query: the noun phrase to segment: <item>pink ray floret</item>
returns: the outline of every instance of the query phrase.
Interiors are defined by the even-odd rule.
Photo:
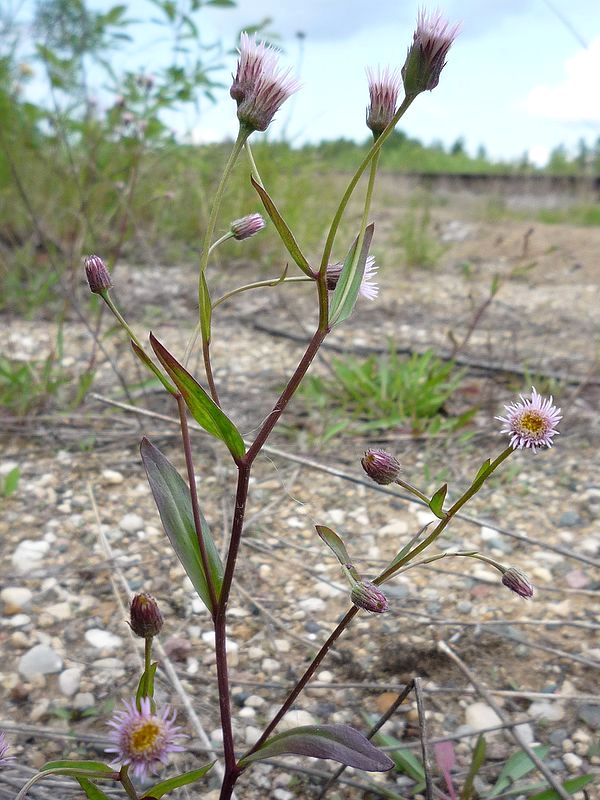
[[[366,299],[373,300],[377,298],[379,292],[379,288],[376,281],[378,266],[375,262],[374,256],[368,256],[366,260],[365,268],[359,291],[359,295]],[[327,279],[327,288],[332,292],[336,287],[344,265],[340,262],[332,264],[328,265],[326,273]]]
[[[500,433],[509,434],[511,444],[514,449],[529,448],[536,452],[538,448],[551,447],[553,437],[558,434],[557,425],[562,418],[560,409],[553,405],[553,398],[544,398],[532,387],[531,398],[520,397],[521,401],[505,406],[507,412],[506,417],[495,417],[505,424]]]
[[[375,134],[380,134],[392,120],[395,113],[399,94],[402,84],[401,76],[397,70],[392,71],[388,68],[375,70],[366,68],[370,100],[370,104],[367,109],[366,116],[367,125]]]
[[[186,749],[174,741],[182,736],[180,727],[175,725],[176,712],[167,705],[161,713],[153,712],[150,698],[142,697],[138,708],[135,700],[124,702],[125,710],[117,711],[108,723],[113,730],[111,734],[112,746],[106,749],[106,753],[114,753],[115,757],[111,765],[129,765],[134,775],[142,780],[168,762],[169,755],[174,752],[181,752]]]

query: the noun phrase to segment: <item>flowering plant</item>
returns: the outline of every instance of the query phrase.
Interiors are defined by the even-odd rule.
[[[361,609],[378,615],[391,608],[382,586],[401,572],[446,557],[479,559],[498,569],[504,585],[524,598],[534,593],[526,577],[516,567],[507,567],[475,551],[441,551],[418,558],[435,543],[455,516],[516,448],[550,447],[561,412],[533,390],[532,397],[507,407],[504,430],[511,442],[496,458],[484,460],[468,489],[448,507],[446,483],[430,497],[402,479],[401,463],[391,453],[369,448],[361,462],[366,474],[378,484],[398,484],[428,506],[438,521],[419,530],[378,575],[369,581],[358,572],[340,534],[325,526],[317,525],[317,533],[335,556],[348,583],[350,607],[256,741],[242,754],[236,746],[230,697],[227,646],[227,608],[242,538],[252,467],[330,331],[350,317],[359,296],[372,300],[377,296],[376,267],[369,252],[375,229],[369,217],[381,148],[419,93],[435,88],[457,29],[449,26],[439,16],[422,13],[402,71],[368,71],[370,103],[366,118],[374,143],[347,186],[331,223],[319,265],[311,265],[264,185],[248,144],[253,132],[266,130],[280,107],[300,86],[289,72],[279,69],[277,51],[242,33],[239,61],[229,94],[237,103],[239,132],[215,193],[201,253],[198,275],[198,332],[201,342],[207,390],[152,332],[149,337],[151,353],[136,336],[110,296],[113,284],[104,261],[98,255],[85,258],[85,269],[90,289],[101,296],[131,340],[134,354],[158,379],[177,407],[187,474],[185,480],[156,445],[144,438],[141,444],[141,456],[165,532],[197,592],[210,614],[214,630],[218,698],[223,742],[223,763],[220,800],[231,798],[238,779],[253,763],[279,755],[294,754],[336,761],[365,771],[387,771],[394,763],[362,733],[347,725],[307,725],[276,733],[278,725],[312,677],[335,642]],[[319,324],[300,361],[252,442],[247,444],[221,404],[211,361],[212,313],[222,301],[240,293],[295,280],[314,283]],[[162,630],[163,617],[153,596],[143,592],[132,599],[130,629],[145,641],[145,660],[136,695],[110,721],[113,762],[51,762],[18,793],[21,800],[40,775],[61,774],[75,778],[88,798],[108,798],[97,783],[117,780],[131,800],[156,800],[177,788],[201,781],[214,764],[209,763],[143,790],[136,785],[168,762],[169,754],[184,750],[184,739],[170,707],[157,708],[153,680],[158,666],[152,657],[153,638]],[[249,158],[253,185],[286,250],[302,274],[240,286],[223,298],[213,300],[207,274],[210,256],[222,242],[231,237],[241,241],[259,233],[266,222],[256,212],[231,222],[227,234],[213,242],[222,197],[233,167],[244,148]],[[237,468],[237,483],[230,534],[223,561],[200,507],[188,423],[188,413],[207,432],[222,442]],[[343,263],[332,263],[331,257],[339,225],[362,174],[368,170],[369,176],[359,229]],[[406,94],[398,105],[402,83]]]

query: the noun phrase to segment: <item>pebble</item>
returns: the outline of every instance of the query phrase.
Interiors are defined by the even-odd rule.
[[[68,602],[60,602],[48,606],[44,606],[44,612],[50,615],[55,621],[68,621],[73,615],[71,607]]]
[[[472,729],[476,731],[503,724],[496,712],[485,703],[481,702],[477,702],[468,706],[465,711],[465,718],[466,722]]]
[[[3,613],[9,616],[25,610],[29,607],[32,597],[32,592],[26,587],[13,586],[4,588],[0,593],[0,599],[2,602],[2,609]]]
[[[90,692],[79,692],[74,696],[72,703],[72,707],[77,710],[84,710],[93,707],[95,704],[95,699],[94,695]]]
[[[600,730],[600,706],[592,704],[584,704],[579,707],[577,713],[579,719],[586,723],[588,726],[594,730]]]
[[[529,706],[528,715],[536,719],[542,719],[553,722],[561,720],[565,715],[565,711],[560,702],[553,701],[553,702],[535,701]]]
[[[115,470],[109,469],[104,469],[101,473],[102,480],[107,484],[112,485],[117,485],[123,483],[124,477],[121,473]]]
[[[322,599],[315,597],[310,597],[302,600],[298,603],[299,607],[306,612],[311,613],[324,611],[326,608],[326,603]]]
[[[276,672],[280,669],[280,662],[272,658],[264,658],[261,663],[261,669],[268,674],[272,674]]]
[[[409,527],[408,523],[404,520],[396,520],[392,522],[385,525],[379,532],[380,534],[398,536],[406,535],[409,531]]]
[[[600,538],[589,536],[591,537],[586,537],[578,541],[578,549],[585,553],[585,554],[595,556],[599,552],[600,548]]]
[[[250,745],[257,741],[261,734],[262,730],[255,726],[249,725],[245,727],[244,736],[246,744]]]
[[[61,658],[51,647],[41,644],[37,644],[30,649],[20,658],[18,666],[19,673],[26,679],[38,675],[52,674],[61,671],[63,662]]]
[[[123,642],[122,638],[108,631],[97,628],[87,629],[84,635],[87,642],[95,648],[101,650],[112,650],[121,646]]]
[[[531,572],[532,577],[544,583],[551,584],[554,580],[551,572],[548,568],[541,566],[535,566]]]
[[[581,524],[582,520],[579,514],[576,511],[570,510],[563,513],[560,518],[558,522],[559,526],[569,527],[573,527],[577,526]]]
[[[566,767],[569,772],[574,773],[578,772],[581,767],[583,763],[583,759],[579,756],[573,752],[568,752],[563,755],[562,760]]]
[[[300,709],[301,710],[295,710],[288,712],[281,721],[279,725],[279,730],[282,731],[289,730],[296,727],[306,725],[313,725],[317,724],[317,721],[313,715],[304,710]]]
[[[65,696],[70,697],[76,694],[79,690],[81,678],[81,671],[77,668],[69,668],[60,673],[58,680],[58,685],[61,693]]]
[[[45,541],[30,540],[26,539],[21,541],[13,553],[11,560],[14,568],[21,574],[28,573],[31,569],[36,567],[44,558],[50,549],[50,544]]]
[[[130,533],[136,533],[144,528],[144,520],[137,514],[133,513],[129,513],[122,517],[119,523],[119,527],[125,532]]]
[[[525,742],[530,745],[535,741],[535,733],[530,723],[524,723],[519,725],[515,728],[521,735]]]
[[[265,705],[266,701],[261,696],[255,695],[251,695],[244,700],[244,705],[253,708],[259,708]]]

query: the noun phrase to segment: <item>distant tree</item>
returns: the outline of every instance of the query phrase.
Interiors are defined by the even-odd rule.
[[[483,144],[481,144],[478,146],[476,158],[480,160],[485,161],[489,160],[488,159],[487,150]]]
[[[465,142],[464,137],[459,137],[450,148],[450,154],[453,156],[465,155]]]

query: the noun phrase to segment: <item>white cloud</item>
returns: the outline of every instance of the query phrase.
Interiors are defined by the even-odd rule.
[[[525,101],[525,109],[533,116],[556,121],[574,123],[600,123],[600,93],[598,87],[598,76],[600,72],[600,37],[592,40],[587,48],[578,52],[565,62],[565,78],[554,84],[543,84],[535,86],[529,93]]]

